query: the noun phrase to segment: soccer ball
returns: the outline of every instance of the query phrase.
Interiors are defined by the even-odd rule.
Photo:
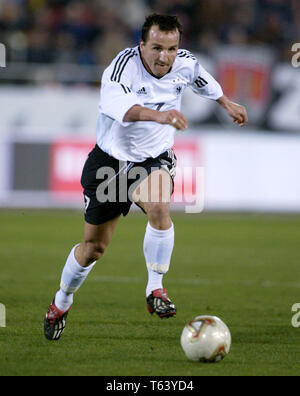
[[[197,362],[218,362],[225,358],[225,357],[229,352],[231,345],[231,335],[229,330],[225,323],[222,320],[215,316],[196,316],[194,319],[187,323],[183,330],[181,337],[181,345],[188,359]]]

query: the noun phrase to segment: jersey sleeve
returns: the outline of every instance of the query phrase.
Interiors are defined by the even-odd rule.
[[[190,66],[192,67],[191,73],[190,88],[198,95],[208,99],[216,100],[223,96],[223,91],[219,83],[215,80],[213,76],[206,71],[194,57],[194,62],[191,62]]]
[[[128,125],[129,123],[123,121],[125,115],[132,106],[137,105],[144,105],[132,89],[132,81],[136,74],[136,66],[132,59],[135,55],[135,51],[129,49],[124,51],[116,57],[112,63],[105,71],[102,78],[99,109],[104,114],[117,121],[124,126]]]

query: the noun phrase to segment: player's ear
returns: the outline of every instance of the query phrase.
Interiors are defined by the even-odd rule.
[[[145,47],[145,43],[142,39],[140,42],[140,47],[141,51],[143,51]]]

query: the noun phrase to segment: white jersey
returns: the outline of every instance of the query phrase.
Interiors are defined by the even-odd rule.
[[[216,100],[223,95],[222,89],[216,80],[204,69],[190,52],[185,50],[179,50],[172,68],[165,76],[158,78],[150,74],[143,65],[140,54],[139,47],[125,49],[116,57],[108,68],[103,72],[97,127],[97,144],[105,152],[117,159],[122,161],[141,162],[148,158],[155,158],[173,146],[175,130],[174,126],[164,125],[150,121],[124,122],[123,119],[128,110],[135,105],[139,105],[152,109],[164,111],[175,109],[180,111],[182,95],[188,86],[197,94],[206,98]]]

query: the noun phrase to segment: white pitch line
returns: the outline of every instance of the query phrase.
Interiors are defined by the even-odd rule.
[[[168,284],[196,285],[215,286],[219,286],[225,284],[239,285],[246,286],[255,286],[267,288],[276,287],[287,287],[300,288],[300,282],[282,282],[267,280],[262,281],[248,280],[237,280],[233,281],[213,279],[182,279],[180,280],[168,279]],[[134,277],[107,276],[99,276],[95,275],[90,277],[90,281],[97,282],[120,283],[146,283],[146,276],[145,279]]]
[[[270,288],[274,287],[295,288],[300,288],[300,282],[295,281],[279,281],[265,280],[261,281],[257,280],[235,280],[205,279],[206,278],[198,279],[173,279],[168,277],[167,281],[169,284],[180,285],[188,285],[192,286],[194,285],[213,286],[232,285],[250,287],[257,287]],[[145,278],[107,275],[91,275],[86,280],[90,282],[109,283],[143,284],[148,281],[145,273]],[[38,281],[44,280],[51,281],[55,280],[59,282],[59,276],[55,275],[48,275],[46,276],[42,276]],[[12,279],[8,276],[2,275],[2,277],[0,273],[0,281],[9,281]]]

